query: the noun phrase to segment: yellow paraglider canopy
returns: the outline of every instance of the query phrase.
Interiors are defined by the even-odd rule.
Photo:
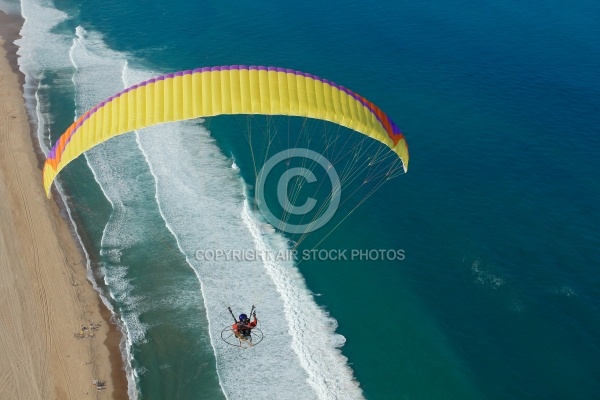
[[[162,123],[227,114],[254,114],[299,116],[329,121],[349,128],[382,142],[394,151],[401,159],[405,172],[408,168],[409,156],[404,136],[391,119],[376,106],[363,97],[330,81],[302,72],[282,68],[241,65],[195,69],[157,77],[133,86],[93,107],[70,126],[54,146],[48,156],[43,169],[43,181],[47,196],[50,197],[50,187],[58,173],[70,162],[89,149],[117,135]]]

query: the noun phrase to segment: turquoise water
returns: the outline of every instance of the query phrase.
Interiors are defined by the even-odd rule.
[[[328,2],[196,3],[177,1],[45,2],[22,0],[22,12],[27,21],[21,42],[21,67],[27,74],[30,111],[40,118],[40,140],[52,142],[82,112],[125,86],[159,74],[204,66],[239,64],[276,65],[310,72],[346,86],[378,104],[405,132],[411,151],[411,171],[386,183],[332,231],[316,231],[300,244],[298,249],[403,249],[406,258],[393,261],[303,261],[298,264],[200,262],[193,257],[197,249],[280,249],[289,246],[284,237],[272,232],[252,210],[254,154],[245,140],[234,140],[245,120],[224,118],[174,125],[120,137],[78,160],[62,173],[62,185],[100,287],[120,319],[127,337],[122,350],[129,361],[130,397],[171,399],[235,397],[251,387],[257,398],[388,398],[426,399],[596,398],[599,391],[600,280],[597,273],[600,184],[596,176],[600,168],[598,131],[600,110],[600,5],[591,1],[508,1]],[[229,323],[226,306],[245,311],[255,301],[266,340],[254,350],[241,352],[220,343],[220,330]],[[343,207],[332,222],[339,222],[365,193]],[[254,119],[255,131],[266,122]]]

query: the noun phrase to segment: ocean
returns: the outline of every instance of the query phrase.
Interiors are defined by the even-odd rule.
[[[87,258],[88,274],[124,332],[122,347],[131,399],[217,399],[250,396],[262,399],[526,399],[595,399],[600,391],[600,254],[600,179],[600,134],[600,4],[589,0],[513,1],[426,0],[420,1],[238,2],[23,0],[1,0],[0,9],[26,19],[18,43],[20,70],[26,75],[25,98],[41,149],[46,152],[73,120],[98,103],[129,86],[158,75],[200,67],[245,64],[283,67],[308,72],[340,84],[375,102],[405,133],[412,157],[408,173],[373,181],[370,142],[350,136],[354,133],[295,117],[217,117],[162,125],[119,136],[87,152],[61,172],[57,187]],[[291,146],[312,148],[330,158],[349,153],[350,157],[333,164],[342,177],[342,202],[333,219],[320,230],[300,236],[276,230],[260,212],[254,200],[257,171],[268,157]],[[232,323],[227,307],[246,314],[254,303],[265,340],[251,349],[240,349],[221,341],[221,331]],[[214,250],[277,254],[293,251],[325,251],[307,259],[265,258],[228,260],[205,256]],[[299,187],[296,200],[310,196]],[[323,133],[341,137],[331,144]],[[363,163],[351,164],[355,154]]]

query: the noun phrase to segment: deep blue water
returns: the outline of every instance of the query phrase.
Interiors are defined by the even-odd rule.
[[[593,399],[600,393],[600,330],[599,225],[600,117],[600,4],[592,1],[486,1],[314,2],[242,2],[128,1],[81,2],[62,0],[54,3],[70,17],[54,29],[73,36],[77,26],[98,34],[109,49],[127,54],[130,66],[164,73],[206,66],[237,64],[275,65],[306,71],[342,84],[375,102],[404,130],[411,152],[410,172],[387,183],[318,246],[331,249],[404,249],[406,259],[393,262],[301,262],[298,267],[318,302],[340,323],[337,331],[348,340],[342,349],[366,398]],[[147,323],[160,326],[147,331],[147,341],[135,347],[135,366],[146,370],[138,382],[141,398],[187,398],[202,389],[210,397],[220,394],[213,353],[206,341],[193,338],[207,327],[190,326],[174,332],[167,307],[143,314]],[[137,201],[146,208],[137,227],[151,234],[122,256],[128,262],[137,290],[132,294],[150,300],[170,295],[157,286],[181,287],[197,296],[188,304],[190,314],[202,309],[197,281],[162,223],[152,194]],[[99,264],[104,263],[99,244],[110,211],[92,203],[101,194],[88,171],[85,184],[66,178]],[[224,156],[234,156],[243,177],[250,181],[252,162],[247,144],[231,139],[237,128],[233,119],[206,121]],[[56,137],[73,119],[72,91],[57,85],[48,95]],[[159,275],[166,265],[174,266],[179,282],[170,282],[174,275]],[[314,233],[304,247],[318,244],[325,234]],[[144,268],[157,272],[144,281]],[[159,369],[167,360],[171,370]]]

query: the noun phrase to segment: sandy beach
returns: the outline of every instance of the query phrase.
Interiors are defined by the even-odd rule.
[[[4,40],[11,41],[17,33],[14,19],[2,14],[0,23],[0,122],[0,399],[118,399],[127,398],[126,381],[118,346],[120,338],[119,333],[109,320],[110,315],[87,278],[85,262],[56,203],[46,199],[42,188],[40,162],[35,152],[19,79],[15,66],[14,46],[5,46]],[[104,389],[99,390],[93,384],[94,379],[106,382]]]

